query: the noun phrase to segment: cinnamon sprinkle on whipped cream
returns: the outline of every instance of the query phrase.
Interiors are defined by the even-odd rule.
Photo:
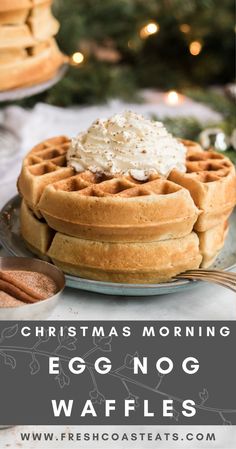
[[[79,133],[77,137],[73,139],[67,155],[68,165],[73,167],[78,172],[89,170],[94,173],[102,173],[108,176],[112,176],[120,174],[127,175],[131,175],[134,179],[142,181],[148,179],[151,174],[158,174],[165,177],[175,168],[182,172],[186,172],[186,147],[182,144],[169,133],[161,122],[149,120],[140,115],[130,111],[127,111],[121,114],[117,114],[108,119],[98,119],[90,126],[86,132]]]

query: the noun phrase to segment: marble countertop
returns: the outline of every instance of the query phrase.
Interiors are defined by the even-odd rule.
[[[118,426],[114,427],[110,426],[105,427],[101,426],[27,426],[19,426],[0,431],[0,449],[71,449],[152,449],[156,448],[165,449],[235,449],[236,445],[236,426],[141,426]],[[53,432],[53,441],[48,442],[30,441],[21,441],[20,434],[34,432],[45,434]],[[91,435],[99,432],[99,436],[104,433],[108,434],[108,441],[70,441],[68,444],[69,433],[76,439],[76,434],[81,434],[82,438],[84,433]],[[112,442],[112,434],[116,436],[117,432],[121,436],[125,434],[129,437],[129,442],[124,440]],[[155,437],[158,433],[158,441],[147,441],[147,434],[151,434]],[[207,434],[215,433],[215,441],[205,441]],[[138,436],[138,441],[130,441],[129,435],[135,432]],[[193,441],[185,441],[185,436],[190,433]],[[172,435],[178,433],[178,441],[172,441]],[[62,433],[66,435],[64,441],[61,441]],[[143,442],[140,434],[145,434]],[[201,441],[196,439],[204,435]]]
[[[236,319],[235,293],[215,285],[204,284],[187,291],[173,294],[147,297],[146,296],[137,298],[131,297],[111,296],[99,294],[68,288],[66,288],[63,297],[50,318],[58,320],[130,320],[225,320],[229,320]]]

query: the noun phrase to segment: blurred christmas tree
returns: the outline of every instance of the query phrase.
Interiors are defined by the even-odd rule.
[[[180,89],[196,85],[205,86],[212,84],[223,84],[232,80],[234,59],[234,0],[228,0],[119,0],[54,0],[54,12],[61,24],[58,42],[63,51],[72,57],[72,65],[64,80],[48,92],[42,99],[55,104],[67,105],[102,101],[112,96],[127,98],[134,94],[136,88],[153,87],[164,89],[176,88]]]

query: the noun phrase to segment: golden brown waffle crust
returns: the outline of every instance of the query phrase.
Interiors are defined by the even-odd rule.
[[[196,206],[201,212],[197,221],[195,224],[194,229],[201,232],[211,229],[227,219],[231,213],[236,203],[236,180],[235,167],[228,158],[221,154],[211,151],[196,152],[189,149],[187,156],[187,173],[182,173],[176,170],[172,171],[169,177],[171,181],[187,189],[190,193]]]
[[[5,50],[13,48],[24,48],[26,49],[37,45],[38,43],[43,42],[51,38],[56,35],[59,29],[59,22],[52,16],[49,6],[47,18],[39,19],[37,17],[31,16],[26,17],[26,23],[14,24],[5,24],[0,27],[0,50]]]
[[[166,281],[178,273],[187,269],[191,269],[199,267],[202,257],[199,252],[199,243],[198,236],[193,232],[186,236],[178,239],[171,239],[163,241],[141,242],[101,242],[73,237],[51,230],[47,224],[36,218],[24,201],[22,201],[21,212],[21,233],[29,248],[41,258],[48,258],[64,271],[70,274],[99,280],[117,282],[129,282],[145,283]]]
[[[144,243],[136,245],[125,243],[124,249],[121,243],[113,245],[110,243],[98,246],[97,242],[80,239],[72,238],[61,233],[57,233],[52,229],[43,221],[36,218],[23,199],[21,206],[21,229],[22,235],[27,245],[32,252],[42,259],[50,261],[50,256],[56,265],[60,266],[66,273],[93,278],[100,280],[112,280],[116,282],[127,282],[129,276],[128,271],[115,273],[114,270],[109,271],[108,266],[103,260],[99,251],[103,251],[113,262],[113,267],[117,267],[115,259],[119,250],[120,252],[120,263],[122,259],[121,255],[123,251],[133,250],[132,255],[134,257],[134,247],[136,256],[144,247]],[[191,241],[195,243],[190,252],[190,247],[184,257],[181,254],[181,260],[178,259],[180,246],[183,246],[183,252],[187,241],[185,238],[170,240],[168,244],[162,241],[156,241],[146,246],[145,254],[152,249],[158,252],[156,260],[150,262],[149,259],[143,260],[140,253],[138,260],[142,260],[143,266],[143,270],[141,274],[138,270],[138,266],[135,273],[132,273],[132,279],[139,277],[139,282],[144,282],[146,276],[151,281],[156,282],[162,280],[167,280],[167,275],[172,276],[176,275],[178,270],[183,270],[189,268],[198,268],[201,261],[201,267],[206,268],[212,264],[223,246],[229,227],[227,222],[222,222],[221,224],[207,231],[203,232],[197,233],[199,240],[196,245],[196,237]],[[84,249],[91,250],[91,254],[87,254],[85,259],[81,259],[81,253],[84,254]],[[99,253],[94,257],[94,247]],[[176,261],[171,260],[175,253]],[[170,267],[170,260],[174,266]],[[184,260],[186,255],[188,261]],[[169,250],[165,254],[164,250]],[[130,264],[135,262],[130,260]],[[154,265],[150,268],[150,263]],[[154,264],[159,264],[158,267]],[[111,253],[109,257],[109,250]]]
[[[181,237],[191,232],[198,215],[197,211],[188,192],[183,189],[177,189],[174,184],[164,181],[164,187],[161,181],[153,181],[153,184],[161,184],[161,188],[167,189],[169,193],[165,192],[157,194],[151,192],[138,197],[140,187],[130,187],[129,194],[138,196],[126,197],[118,193],[114,196],[100,197],[86,195],[90,188],[84,194],[78,195],[68,192],[63,192],[56,196],[54,186],[48,186],[45,190],[39,203],[39,210],[50,226],[58,231],[85,238],[95,238],[99,240],[122,241],[152,240],[154,238],[164,239]],[[123,189],[125,184],[124,180],[116,182],[121,184]],[[53,208],[55,196],[57,200],[57,207]],[[64,210],[64,216],[59,212],[62,206]],[[149,188],[153,188],[150,183]],[[68,217],[67,222],[64,217]]]
[[[199,213],[188,191],[180,186],[158,176],[146,183],[140,183],[128,177],[122,176],[104,180],[89,172],[76,175],[73,169],[66,167],[65,156],[70,142],[62,136],[61,141],[52,139],[45,144],[41,144],[32,150],[23,163],[23,169],[18,182],[19,190],[27,203],[38,216],[43,216],[50,227],[60,232],[77,237],[105,241],[149,241],[155,239],[163,240],[185,236],[191,232],[196,221]],[[54,155],[49,162],[44,162],[46,155]],[[44,175],[38,175],[44,171]]]
[[[18,10],[24,8],[29,8],[33,5],[32,4],[31,0],[0,0],[0,12],[3,12],[13,10]]]
[[[164,282],[175,276],[179,272],[199,267],[202,259],[199,252],[199,243],[197,235],[193,233],[181,238],[168,240],[136,243],[102,242],[80,239],[57,233],[56,234],[48,253],[53,262],[67,272],[87,278],[106,281],[116,282],[139,283]]]
[[[56,230],[70,235],[85,238],[97,238],[101,240],[124,240],[129,241],[131,237],[135,240],[175,238],[185,235],[190,232],[193,227],[199,232],[203,232],[226,220],[230,214],[236,202],[236,180],[235,169],[229,159],[220,154],[211,151],[205,152],[195,148],[194,142],[182,141],[187,147],[187,173],[182,173],[176,170],[172,171],[168,180],[156,179],[146,184],[140,184],[127,177],[119,177],[109,180],[98,179],[90,172],[76,174],[73,169],[66,166],[66,154],[71,141],[67,137],[61,136],[43,142],[32,149],[24,161],[18,184],[20,193],[37,216],[43,216],[51,227]]]
[[[222,223],[204,232],[198,232],[199,242],[199,246],[200,252],[203,257],[201,265],[202,268],[208,268],[212,264],[223,247],[229,230],[229,225],[227,221],[222,221]]]
[[[177,139],[188,149],[189,153],[190,151],[195,153],[196,152],[200,151],[202,152],[203,150],[201,146],[197,142],[186,139]]]
[[[65,63],[67,59],[59,50],[53,40],[48,43],[48,48],[38,55],[31,56],[19,62],[12,62],[0,67],[0,90],[6,90],[23,86],[29,86],[34,84],[43,82],[52,78],[56,74],[59,67]]]
[[[68,58],[59,51],[54,38],[59,29],[59,23],[52,14],[51,8],[52,0],[0,0],[0,91],[10,90],[22,87],[27,87],[47,81],[55,76],[62,65],[68,62]]]
[[[47,0],[0,0],[0,12],[2,12],[14,10],[18,10],[24,8],[31,8],[34,6],[45,3],[51,3],[51,1]]]
[[[228,229],[226,221],[236,203],[236,178],[234,165],[225,157],[212,151],[205,152],[192,142],[183,142],[187,147],[186,174],[173,170],[167,180],[154,175],[148,182],[139,183],[128,176],[118,176],[111,179],[87,171],[80,174],[76,173],[73,168],[67,166],[67,152],[71,141],[65,136],[59,136],[45,141],[35,146],[25,157],[18,183],[19,192],[23,198],[21,216],[21,229],[23,237],[32,251],[41,257],[48,258],[67,273],[83,277],[105,281],[122,282],[158,282],[165,281],[180,272],[201,266],[206,267],[213,262],[224,243]]]

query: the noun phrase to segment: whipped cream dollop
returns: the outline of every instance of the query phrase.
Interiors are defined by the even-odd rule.
[[[73,139],[67,155],[68,165],[71,166],[78,172],[89,170],[95,173],[103,173],[108,176],[113,176],[119,174],[130,175],[137,180],[146,180],[152,174],[159,174],[162,176],[167,176],[175,168],[185,173],[186,147],[166,131],[164,126],[161,122],[149,120],[140,115],[133,112],[128,111],[121,114],[117,114],[108,119],[98,119],[90,126],[86,132],[79,133],[77,137]]]

